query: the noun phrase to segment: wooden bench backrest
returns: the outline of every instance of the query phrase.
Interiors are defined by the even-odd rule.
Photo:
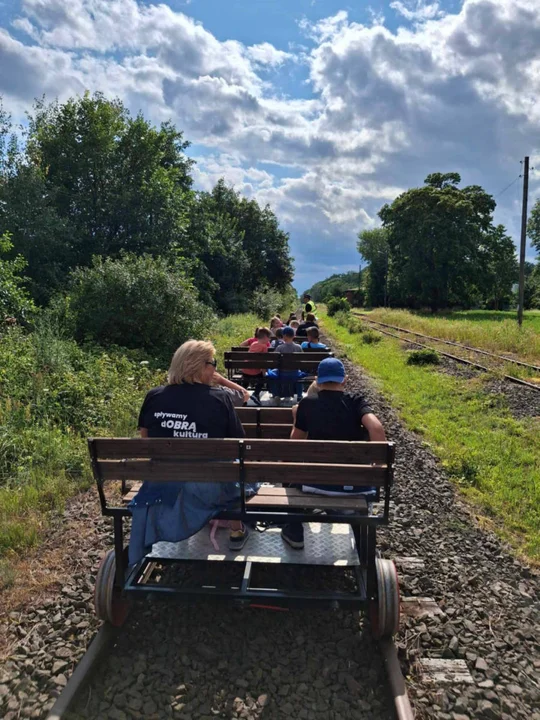
[[[95,478],[101,493],[105,482],[114,480],[123,481],[140,481],[241,482],[297,483],[350,485],[390,486],[393,462],[393,444],[385,442],[315,441],[244,439],[125,439],[105,438],[88,440]]]
[[[245,430],[246,437],[251,438],[276,439],[287,439],[290,437],[293,421],[292,412],[292,408],[250,407],[243,407],[235,409]]]
[[[286,371],[299,370],[309,371],[315,368],[322,360],[332,356],[332,353],[325,351],[312,351],[308,353],[295,353],[285,354],[273,352],[274,353],[246,353],[242,351],[230,351],[224,353],[225,368],[230,369],[270,369],[274,368]]]
[[[302,351],[308,353],[321,352],[331,352],[331,348],[327,346],[324,351],[320,349],[316,348],[306,348]],[[248,352],[250,347],[245,346],[231,346],[231,352]],[[307,338],[299,337],[297,340],[299,344],[307,340]],[[274,352],[274,348],[269,348],[267,352]]]

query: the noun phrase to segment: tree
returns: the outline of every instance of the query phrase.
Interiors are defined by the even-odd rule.
[[[355,271],[351,271],[344,273],[334,274],[324,280],[317,282],[309,289],[304,292],[311,296],[316,303],[321,302],[327,302],[330,298],[343,296],[346,290],[353,289],[357,290],[359,288],[362,273]]]
[[[13,319],[20,322],[26,322],[36,309],[24,286],[24,278],[20,276],[26,265],[26,261],[20,255],[11,260],[1,258],[1,256],[9,253],[13,247],[8,234],[3,234],[0,238],[0,327]]]
[[[540,253],[540,197],[534,204],[530,213],[527,228],[527,233],[531,241],[532,246]]]
[[[480,249],[481,256],[480,261],[481,265],[477,283],[482,300],[490,309],[499,310],[508,307],[512,298],[512,285],[517,282],[519,271],[515,247],[512,240],[507,234],[503,225],[498,225],[484,234],[484,242]]]
[[[412,307],[429,306],[433,311],[456,304],[467,304],[473,295],[481,265],[482,256],[481,249],[487,233],[492,232],[492,215],[495,205],[494,199],[479,186],[457,187],[461,179],[458,173],[435,173],[427,177],[424,187],[411,189],[400,195],[393,203],[382,208],[379,215],[388,234],[391,266],[396,277],[396,286],[400,302]]]
[[[388,231],[384,228],[376,228],[374,229],[361,231],[358,236],[357,249],[368,265],[364,280],[366,295],[365,300],[366,304],[373,307],[388,305],[388,291],[390,256],[390,250],[388,242]]]
[[[2,227],[12,232],[15,249],[26,256],[36,298],[46,297],[58,286],[66,272],[76,266],[89,266],[93,256],[117,256],[125,250],[137,253],[163,254],[176,244],[184,244],[187,235],[189,210],[192,199],[190,168],[192,163],[183,153],[188,144],[172,125],[165,123],[157,130],[140,116],[132,118],[119,100],[109,102],[99,93],[69,100],[65,104],[37,102],[29,121],[25,154],[5,166],[0,191]],[[51,258],[55,259],[53,270],[44,277],[43,269]]]

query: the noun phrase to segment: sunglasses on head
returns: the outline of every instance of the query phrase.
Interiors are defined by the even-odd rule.
[[[210,364],[211,365],[215,368],[217,367],[217,363],[218,364],[216,359],[211,360],[213,361],[207,361],[206,364]]]

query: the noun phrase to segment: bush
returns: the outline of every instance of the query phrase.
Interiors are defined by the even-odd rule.
[[[349,312],[351,307],[349,303],[346,298],[340,297],[342,298],[331,298],[328,302],[327,307],[327,311],[329,316],[335,316],[339,311]]]
[[[287,313],[292,310],[296,310],[298,299],[295,291],[291,287],[282,292],[274,289],[266,288],[262,288],[254,293],[248,308],[261,319],[266,320],[274,316],[276,312],[283,313]]]
[[[92,340],[104,346],[113,345],[145,350],[153,355],[169,359],[173,350],[189,338],[200,338],[206,334],[214,317],[207,307],[198,300],[197,293],[191,282],[180,270],[172,268],[165,259],[148,256],[137,256],[125,254],[121,259],[95,258],[91,268],[79,268],[73,272],[70,298],[70,307],[73,314],[76,338],[80,340]]]
[[[23,257],[19,255],[12,260],[7,260],[0,258],[0,328],[11,322],[13,317],[17,322],[27,322],[35,311],[35,306],[24,286],[24,279],[20,275],[27,264]],[[0,235],[0,254],[9,253],[13,246],[8,234]]]
[[[347,312],[340,310],[335,314],[334,318],[337,324],[342,326],[346,328],[351,334],[356,334],[361,333],[367,330],[366,326],[362,322],[359,318],[354,316]]]
[[[431,349],[423,349],[412,351],[408,352],[407,365],[419,365],[440,364],[440,357],[436,351]]]
[[[375,344],[381,342],[382,336],[379,334],[370,330],[362,332],[362,342],[365,344]]]

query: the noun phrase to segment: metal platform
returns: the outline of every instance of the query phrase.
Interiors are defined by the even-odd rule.
[[[353,534],[349,524],[312,523],[304,524],[304,538],[305,546],[303,550],[292,549],[281,539],[279,527],[272,527],[261,533],[256,530],[252,530],[244,548],[238,552],[233,552],[228,549],[228,529],[219,529],[215,536],[220,550],[215,549],[211,541],[209,528],[205,527],[198,533],[187,540],[177,543],[160,542],[153,545],[152,552],[146,557],[153,559],[226,561],[241,562],[331,566],[347,566],[360,565]]]

